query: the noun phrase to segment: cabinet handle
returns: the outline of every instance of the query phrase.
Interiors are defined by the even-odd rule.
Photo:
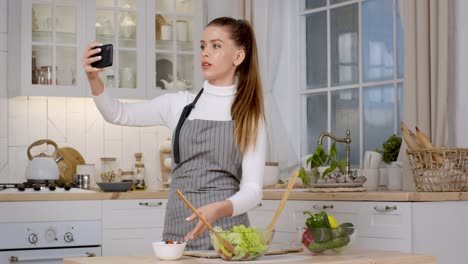
[[[334,208],[333,204],[330,205],[321,205],[323,206],[317,205],[313,205],[313,209],[318,210],[323,209],[321,210],[332,209]]]
[[[155,207],[162,206],[163,204],[162,202],[152,203],[144,202],[140,202],[139,204],[140,206]]]
[[[397,210],[397,206],[396,205],[394,206],[387,206],[383,207],[375,206],[374,209],[375,210],[378,212],[388,212],[392,211]]]
[[[262,207],[262,203],[259,203],[259,205],[258,203],[256,207]]]

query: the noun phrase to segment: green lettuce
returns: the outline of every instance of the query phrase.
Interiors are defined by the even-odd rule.
[[[233,245],[234,249],[233,254],[229,253],[226,249],[222,243],[215,235],[211,235],[211,239],[213,240],[215,248],[221,251],[225,256],[234,260],[241,260],[252,259],[261,256],[268,248],[271,239],[267,233],[259,231],[256,227],[245,227],[243,224],[238,226],[234,226],[228,230],[224,230],[219,227],[215,227],[215,231],[232,245]]]

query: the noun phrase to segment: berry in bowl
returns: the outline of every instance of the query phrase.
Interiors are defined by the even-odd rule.
[[[153,242],[152,245],[153,251],[155,255],[155,256],[162,260],[176,260],[182,257],[183,253],[185,249],[186,244],[187,243],[178,241],[166,240],[167,241],[157,242]]]
[[[356,228],[351,222],[339,224],[333,216],[328,215],[324,212],[314,214],[308,211],[303,213],[311,215],[306,221],[306,227],[297,227],[298,237],[299,240],[305,248],[315,255],[330,253],[334,254],[343,252],[350,247],[356,236]]]
[[[273,239],[274,234],[274,230],[271,231],[267,230],[261,230],[255,227],[246,227],[242,225],[234,226],[228,230],[224,230],[218,226],[214,228],[218,235],[223,238],[233,246],[234,249],[232,253],[227,249],[221,240],[214,233],[210,231],[211,242],[215,250],[222,259],[231,261],[240,260],[238,261],[252,260],[256,259],[264,255],[267,251]]]

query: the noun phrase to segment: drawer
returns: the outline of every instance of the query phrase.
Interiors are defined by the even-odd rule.
[[[266,201],[262,201],[255,209],[249,211],[248,214],[251,226],[255,226],[261,229],[265,229],[271,222],[280,202],[281,201],[277,201],[270,200]],[[286,212],[286,207],[285,207],[278,220],[275,225],[275,231],[289,231],[290,222],[288,216]]]
[[[396,251],[403,252],[412,253],[411,245],[411,241],[408,239],[396,239],[376,238],[362,237],[358,236],[355,240],[351,246],[352,249],[367,250],[377,250]]]
[[[347,202],[325,201],[309,201],[305,202],[293,201],[287,203],[287,209],[290,216],[290,226],[294,225],[294,227],[304,227],[306,220],[309,216],[308,214],[304,214],[304,211],[310,211],[313,213],[318,213],[324,211],[328,214],[333,216],[337,219],[338,223],[350,222],[354,224],[358,227],[359,223],[359,214],[357,208],[358,207],[356,202]]]
[[[167,203],[167,199],[142,199],[140,200],[125,200],[103,201],[103,211],[102,220],[104,229],[123,228],[148,228],[163,227],[164,225],[165,210]]]
[[[360,225],[358,228],[358,235],[360,236],[372,238],[401,239],[411,239],[411,206],[409,203],[375,202],[367,202],[365,203],[360,203],[361,208],[360,209],[361,214],[360,217]]]
[[[163,228],[155,228],[141,229],[135,228],[133,229],[119,229],[103,230],[103,241],[102,250],[103,256],[144,256],[153,255],[152,246],[152,242],[162,241],[162,236]]]

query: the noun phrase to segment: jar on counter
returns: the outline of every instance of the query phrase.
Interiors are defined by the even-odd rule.
[[[100,158],[101,162],[101,166],[100,168],[101,174],[100,174],[102,182],[112,182],[117,180],[116,177],[118,176],[117,173],[118,171],[116,158],[114,157],[102,157]]]

